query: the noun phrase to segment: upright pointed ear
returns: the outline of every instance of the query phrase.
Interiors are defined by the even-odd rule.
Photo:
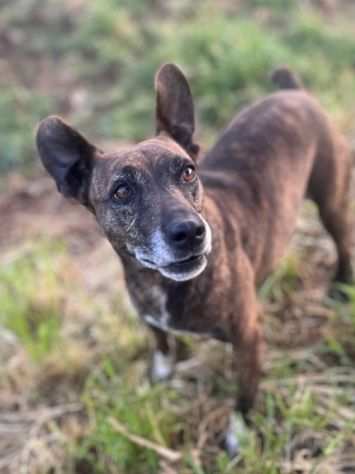
[[[164,64],[157,73],[155,79],[156,101],[156,123],[157,133],[165,132],[169,135],[191,155],[196,156],[199,150],[199,146],[193,142],[193,136],[195,129],[194,110],[193,101],[189,85],[182,71],[175,64]]]
[[[54,179],[58,189],[64,196],[74,198],[85,205],[89,205],[88,195],[94,156],[96,148],[75,130],[68,125],[61,119],[55,116],[49,116],[40,123],[37,131],[36,140],[38,151],[42,162],[47,171]]]

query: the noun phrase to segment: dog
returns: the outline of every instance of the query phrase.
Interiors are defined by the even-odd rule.
[[[322,222],[335,242],[338,258],[335,281],[348,283],[352,281],[347,197],[350,175],[350,153],[346,141],[335,129],[315,99],[303,89],[298,79],[286,67],[274,73],[273,80],[283,89],[265,97],[240,112],[221,134],[210,150],[203,154],[194,139],[195,123],[193,101],[189,85],[182,71],[175,64],[164,64],[155,76],[156,106],[156,135],[126,149],[108,153],[98,148],[58,117],[50,116],[39,124],[36,140],[40,158],[62,194],[79,202],[92,212],[123,264],[128,293],[142,320],[151,328],[156,340],[156,348],[152,358],[151,374],[154,381],[166,379],[172,374],[173,367],[167,332],[186,332],[206,335],[233,345],[239,387],[235,408],[246,420],[255,401],[260,375],[262,338],[258,315],[256,289],[272,271],[282,256],[295,228],[299,210],[305,197],[309,197],[317,204]],[[238,452],[238,420],[233,415],[225,435],[225,447],[232,457]]]

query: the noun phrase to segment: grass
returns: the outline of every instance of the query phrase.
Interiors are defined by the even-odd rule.
[[[142,382],[142,374],[136,381],[132,380],[132,372],[136,368],[134,363],[130,363],[130,370],[126,371],[113,366],[112,360],[105,360],[97,374],[89,378],[84,394],[84,399],[92,425],[95,427],[90,435],[86,438],[81,447],[80,456],[86,458],[95,446],[96,453],[93,462],[98,472],[106,473],[116,468],[119,472],[156,473],[160,460],[154,451],[137,446],[124,436],[119,436],[111,420],[118,420],[128,431],[165,447],[169,445],[174,432],[177,428],[177,416],[171,411],[164,409],[164,405],[172,404],[176,401],[177,394],[172,390],[163,386],[152,388],[146,383]]]
[[[38,240],[27,244],[22,251],[5,253],[2,259],[0,295],[2,333],[16,338],[16,346],[11,346],[2,366],[1,381],[2,400],[6,400],[0,425],[13,454],[17,473],[23,465],[26,451],[32,454],[28,472],[45,473],[56,464],[58,473],[141,473],[176,472],[190,474],[245,474],[301,472],[305,473],[342,472],[342,465],[354,466],[355,429],[354,380],[355,299],[353,287],[345,287],[351,301],[347,305],[320,298],[314,300],[309,284],[315,280],[308,273],[322,253],[316,237],[311,260],[302,249],[295,248],[262,290],[265,309],[265,323],[268,348],[264,358],[264,374],[259,401],[253,416],[253,428],[242,448],[241,456],[231,462],[219,447],[221,433],[226,425],[233,398],[234,386],[231,349],[226,345],[210,342],[188,341],[191,353],[188,360],[179,364],[175,376],[167,385],[151,386],[147,380],[147,367],[150,355],[149,341],[142,325],[137,322],[124,296],[117,291],[118,269],[108,282],[108,254],[102,251],[80,257],[57,240]],[[14,394],[22,399],[22,407],[16,413],[10,409]],[[85,279],[96,271],[96,285],[85,288]],[[307,340],[316,326],[316,337]],[[168,449],[168,458],[157,449]],[[179,462],[169,461],[171,453]],[[17,437],[12,436],[15,421]]]
[[[56,273],[57,259],[60,259],[60,251],[57,245],[53,246],[41,245],[39,249],[36,248],[28,254],[26,253],[1,267],[0,276],[1,285],[0,290],[1,311],[0,318],[0,324],[12,332],[24,346],[35,360],[39,360],[47,355],[58,342],[60,326],[60,305],[62,294],[61,283],[58,279]],[[57,256],[54,261],[51,257],[52,252]]]
[[[298,243],[260,290],[268,348],[263,359],[265,372],[248,442],[243,446],[241,456],[231,462],[219,447],[221,433],[227,424],[234,390],[231,349],[221,344],[187,339],[191,356],[177,367],[176,375],[167,385],[151,387],[146,376],[150,355],[150,339],[128,303],[119,266],[90,227],[82,226],[82,234],[76,235],[74,220],[66,223],[67,214],[44,206],[52,197],[46,192],[26,206],[27,184],[18,198],[23,207],[2,210],[1,222],[9,222],[9,242],[1,243],[4,251],[0,257],[0,404],[0,467],[11,472],[85,474],[99,473],[118,474],[212,474],[345,473],[355,469],[355,416],[354,393],[355,290],[352,285],[342,289],[349,294],[349,304],[335,302],[324,296],[331,271],[327,264],[329,253],[318,230],[312,244],[306,230],[298,231]],[[352,6],[343,1],[331,18],[307,2],[271,0],[231,2],[172,2],[125,0],[94,0],[90,2],[18,0],[1,5],[0,26],[8,55],[0,80],[0,145],[2,152],[0,173],[16,170],[20,174],[34,163],[33,130],[38,119],[49,113],[60,113],[91,136],[106,139],[138,140],[153,132],[154,96],[152,88],[154,73],[161,62],[176,62],[184,68],[191,82],[201,124],[197,134],[208,145],[233,114],[251,100],[273,89],[267,77],[274,66],[287,62],[320,99],[343,130],[352,134],[355,99],[354,61],[355,41]],[[17,228],[22,216],[30,214],[35,222],[42,209],[49,222],[34,239],[30,228]],[[50,238],[46,234],[53,222],[66,228],[62,236]],[[157,452],[156,445],[180,457],[175,463]],[[13,229],[19,239],[10,242]],[[307,223],[315,218],[307,214]]]
[[[318,10],[292,0],[287,2],[271,1],[240,2],[239,8],[227,1],[224,9],[213,2],[166,2],[163,6],[152,0],[149,5],[123,0],[96,0],[82,4],[77,9],[67,0],[61,6],[52,0],[43,5],[39,0],[16,0],[18,9],[5,2],[0,23],[3,28],[9,54],[9,64],[0,83],[0,104],[3,112],[0,124],[0,143],[5,153],[1,166],[3,172],[22,164],[33,162],[33,129],[40,118],[51,112],[61,114],[92,136],[104,139],[139,140],[154,132],[154,107],[153,76],[159,65],[165,62],[176,62],[183,67],[191,81],[201,123],[199,134],[205,144],[211,143],[217,132],[240,107],[272,89],[268,77],[274,67],[286,62],[301,75],[307,87],[311,88],[344,129],[352,129],[351,117],[355,102],[355,79],[353,64],[355,41],[350,12],[348,18],[345,4],[343,14],[337,13],[335,20],[320,14]]]
[[[221,359],[221,348],[195,348],[196,355],[202,350],[201,362],[209,367],[208,375],[191,371],[187,373],[179,372],[172,383],[165,387],[149,387],[145,379],[141,360],[124,364],[113,365],[112,360],[106,360],[89,381],[84,394],[84,401],[88,410],[93,430],[79,450],[80,456],[85,458],[94,452],[91,461],[95,472],[158,472],[159,458],[157,453],[130,441],[126,435],[116,431],[111,424],[112,419],[120,421],[130,433],[176,450],[183,455],[177,472],[213,474],[211,473],[272,473],[291,472],[298,467],[303,472],[329,472],[321,469],[335,469],[334,465],[341,463],[349,442],[354,439],[355,416],[353,395],[354,385],[353,356],[345,355],[344,336],[349,329],[347,325],[343,326],[339,315],[334,314],[333,318],[338,330],[332,332],[339,345],[330,344],[328,338],[308,349],[295,351],[278,351],[270,347],[272,362],[263,382],[262,398],[253,420],[255,432],[250,434],[248,441],[243,447],[241,457],[232,464],[223,452],[216,450],[217,437],[201,443],[203,437],[209,429],[214,432],[207,420],[212,415],[212,423],[221,423],[220,404],[224,404],[221,390],[216,391],[217,366],[223,367],[224,384],[231,383],[228,367],[230,354]],[[191,386],[190,376],[203,386],[205,398],[196,404],[197,388]]]
[[[0,108],[1,112],[0,121],[0,146],[2,150],[2,154],[0,166],[0,176],[4,171],[13,170],[27,163],[33,163],[33,134],[34,124],[40,120],[45,115],[49,114],[53,106],[49,97],[39,93],[32,93],[27,88],[14,87],[10,85],[5,86],[0,84]]]
[[[295,290],[302,280],[301,279],[301,260],[295,255],[291,255],[282,260],[276,271],[271,274],[264,282],[259,291],[259,298],[267,300],[280,300],[282,297],[290,295]]]

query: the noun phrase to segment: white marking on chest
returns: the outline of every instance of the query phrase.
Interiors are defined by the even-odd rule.
[[[159,351],[155,351],[153,355],[151,373],[152,381],[157,382],[168,379],[173,371],[173,361],[171,356],[166,355]]]
[[[167,297],[165,293],[158,287],[152,287],[151,292],[159,303],[159,313],[156,315],[147,314],[143,315],[143,319],[144,319],[146,323],[161,330],[169,332],[176,335],[182,335],[190,333],[196,335],[190,331],[181,330],[177,330],[170,327],[169,324],[171,320],[171,314],[167,311],[166,306]]]
[[[159,309],[157,314],[153,316],[151,315],[144,315],[144,318],[148,323],[165,330],[168,328],[170,317],[170,315],[166,309],[167,295],[162,291],[160,287],[153,286],[151,290],[151,294],[156,302],[156,305]]]

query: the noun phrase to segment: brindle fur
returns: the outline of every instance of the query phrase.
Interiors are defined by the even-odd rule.
[[[300,87],[299,81],[286,68],[274,76],[280,86],[292,89],[274,93],[243,110],[222,133],[214,146],[203,156],[197,158],[198,146],[193,142],[194,124],[193,104],[189,87],[181,71],[175,65],[164,65],[157,74],[157,135],[123,152],[105,153],[99,151],[59,119],[51,117],[40,123],[37,139],[39,152],[45,166],[55,179],[60,190],[67,196],[76,198],[93,212],[123,263],[128,291],[139,313],[143,318],[149,315],[159,327],[153,329],[160,352],[167,354],[170,348],[164,328],[208,335],[233,344],[238,371],[239,389],[236,408],[247,414],[256,397],[260,371],[261,334],[258,319],[258,307],[255,289],[275,267],[282,256],[295,228],[298,212],[306,195],[315,201],[324,225],[334,240],[338,253],[337,281],[349,282],[352,277],[350,258],[350,228],[348,223],[347,200],[350,172],[349,149],[343,137],[336,131],[315,99]],[[206,269],[194,279],[181,282],[166,278],[157,271],[143,266],[132,255],[132,248],[146,240],[146,236],[168,219],[170,210],[180,206],[202,215],[212,229],[212,248]],[[122,172],[123,166],[127,167],[144,190],[138,209],[120,209],[111,204],[109,191],[113,182]],[[192,189],[177,189],[166,177],[177,164],[175,158],[198,162],[199,183]]]

